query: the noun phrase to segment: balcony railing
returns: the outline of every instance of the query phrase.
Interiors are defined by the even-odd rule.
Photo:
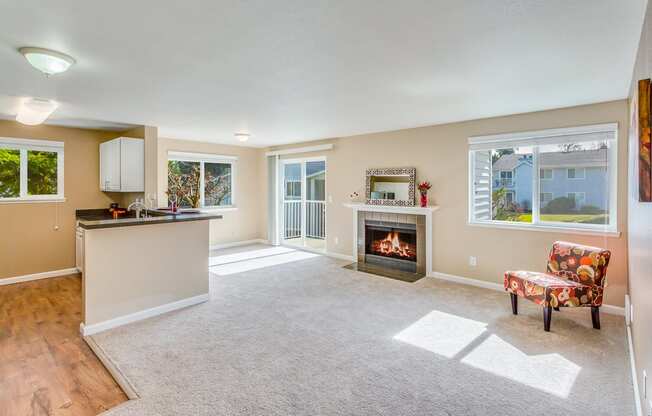
[[[303,207],[305,203],[305,236],[309,238],[324,239],[326,234],[326,228],[325,215],[326,206],[325,201],[284,201],[284,239],[298,238],[302,237],[302,223]]]

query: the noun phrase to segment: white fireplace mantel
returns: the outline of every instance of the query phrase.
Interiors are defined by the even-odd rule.
[[[353,258],[358,259],[358,212],[376,212],[402,214],[421,215],[425,216],[425,228],[426,234],[425,238],[426,244],[426,274],[432,273],[432,257],[433,251],[432,246],[433,242],[432,235],[432,214],[440,208],[437,206],[429,206],[425,207],[413,206],[393,206],[373,205],[361,203],[345,203],[344,206],[353,209]]]
[[[375,205],[360,203],[344,203],[345,207],[351,208],[357,211],[379,212],[421,215],[432,215],[433,212],[439,209],[439,206],[429,206],[425,207],[415,206],[391,206]]]

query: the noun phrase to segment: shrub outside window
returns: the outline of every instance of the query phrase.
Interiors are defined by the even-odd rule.
[[[601,232],[617,232],[616,209],[617,126],[613,124],[469,138],[469,223],[483,225],[522,226],[536,228],[565,228]],[[504,172],[513,172],[508,182]]]
[[[59,201],[64,199],[64,143],[56,141],[0,138],[0,202],[26,202]]]
[[[234,189],[234,178],[236,157],[176,152],[170,152],[168,158],[168,205],[175,201],[180,208],[228,208],[235,206]]]

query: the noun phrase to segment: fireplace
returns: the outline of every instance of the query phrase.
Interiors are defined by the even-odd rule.
[[[432,270],[432,213],[438,208],[369,206],[365,204],[349,204],[354,210],[354,234],[355,242],[354,253],[355,263],[345,266],[351,269],[408,282],[414,282],[427,275],[427,270]]]
[[[366,263],[413,273],[417,272],[418,247],[417,230],[417,224],[381,221],[366,220],[364,225],[365,245],[365,261]]]

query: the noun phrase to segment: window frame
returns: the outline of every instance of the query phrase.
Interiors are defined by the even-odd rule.
[[[540,181],[550,181],[554,179],[554,169],[550,168],[540,168],[539,171]],[[550,171],[550,176],[551,177],[547,178],[542,175],[541,174],[542,171]]]
[[[468,211],[467,224],[473,226],[527,230],[615,236],[620,236],[618,221],[618,162],[619,136],[618,123],[603,124],[494,135],[468,137],[468,196],[467,205]],[[576,143],[600,140],[609,141],[607,156],[607,171],[609,224],[588,224],[546,221],[540,221],[540,201],[538,197],[541,191],[540,181],[539,147],[547,144]],[[533,176],[532,183],[532,221],[528,222],[476,219],[472,202],[474,198],[475,163],[474,158],[475,152],[496,149],[512,148],[513,147],[532,147]],[[604,133],[604,138],[581,140],[575,139],[563,140],[564,136],[575,136]],[[491,180],[490,186],[494,185]]]
[[[586,168],[582,167],[583,168],[567,168],[566,171],[566,179],[571,180],[582,180],[586,179]],[[569,176],[569,172],[571,169],[575,171],[576,176],[572,177]],[[581,176],[577,176],[577,174],[580,170],[581,169],[582,174]]]
[[[512,204],[515,203],[516,198],[516,194],[514,190],[506,190],[505,193],[505,201]],[[511,195],[511,200],[509,200],[508,195]]]
[[[514,170],[499,170],[499,176],[500,186],[503,187],[508,187],[510,188],[514,186],[515,173]],[[507,178],[507,177],[503,178],[502,175],[504,173],[509,173],[511,177]],[[509,180],[509,184],[505,184],[507,180]]]
[[[64,202],[65,198],[64,183],[65,185],[64,170],[64,142],[60,141],[29,139],[0,137],[0,149],[18,150],[20,153],[20,164],[19,162],[20,175],[19,196],[6,198],[0,197],[0,204],[15,203],[33,203]],[[28,195],[28,151],[39,151],[57,153],[57,194],[45,195]]]
[[[237,163],[238,159],[236,156],[222,155],[203,153],[195,153],[175,151],[168,151],[166,170],[170,161],[195,162],[200,163],[200,208],[180,208],[180,211],[188,210],[213,211],[227,211],[237,209],[236,200],[236,181]],[[205,170],[205,163],[214,163],[229,164],[231,167],[231,204],[227,205],[205,206],[205,184],[204,180]],[[166,190],[167,188],[167,180],[168,172],[166,172]]]

